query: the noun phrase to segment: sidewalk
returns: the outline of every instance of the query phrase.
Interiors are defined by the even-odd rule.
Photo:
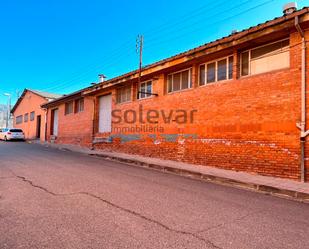
[[[238,172],[199,165],[194,165],[175,161],[165,160],[121,153],[93,150],[72,145],[68,145],[44,143],[43,146],[61,149],[62,150],[72,151],[89,155],[101,157],[107,159],[154,169],[197,179],[200,179],[226,185],[230,185],[248,189],[265,193],[282,197],[286,197],[308,202],[309,202],[309,183],[303,183],[291,180],[265,176],[251,174],[243,172]],[[28,142],[31,143],[41,143],[37,141],[35,142]]]

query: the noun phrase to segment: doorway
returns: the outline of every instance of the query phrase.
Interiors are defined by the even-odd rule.
[[[56,136],[58,136],[58,109],[53,109],[51,112],[51,135]]]
[[[37,116],[37,120],[36,124],[37,122],[36,127],[36,138],[39,138],[40,140],[41,134],[41,115],[39,115]]]
[[[106,95],[99,98],[99,132],[102,133],[107,132],[111,132],[112,126],[111,127],[112,119],[111,113],[112,109],[112,95],[110,94],[108,95]]]

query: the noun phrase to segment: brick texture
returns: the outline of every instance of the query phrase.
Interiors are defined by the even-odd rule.
[[[58,113],[59,120],[58,123],[58,135],[56,141],[58,143],[69,144],[73,144],[90,147],[92,143],[93,115],[93,98],[84,98],[84,111],[78,113],[74,112],[65,116],[65,105],[64,103],[58,106],[48,109],[48,119],[49,121],[47,127],[47,137],[50,142],[51,139],[51,110],[57,108],[59,112]]]
[[[93,97],[85,97],[85,112],[64,116],[64,104],[59,105],[59,135],[57,139],[57,143],[68,143],[91,146],[93,129],[95,138],[106,138],[105,142],[94,144],[95,148],[99,149],[123,152],[210,166],[298,180],[300,176],[300,132],[295,124],[300,121],[301,63],[301,40],[298,33],[292,32],[290,36],[290,68],[270,72],[246,77],[239,77],[239,55],[235,49],[220,52],[220,56],[234,55],[234,69],[233,80],[213,83],[205,86],[198,86],[198,65],[211,59],[209,58],[198,58],[178,67],[171,68],[170,72],[192,67],[192,88],[180,92],[166,93],[166,75],[170,73],[166,71],[153,75],[148,79],[153,79],[153,91],[159,95],[140,100],[136,100],[137,86],[137,81],[126,82],[132,85],[132,102],[116,104],[116,89],[104,90],[97,91]],[[161,110],[167,113],[180,109],[188,111],[196,110],[193,123],[179,124],[175,123],[175,115],[171,123],[165,123],[161,115],[157,124],[145,124],[149,127],[163,129],[159,131],[142,131],[136,132],[120,131],[121,128],[146,126],[138,121],[132,125],[124,122],[112,124],[113,132],[104,134],[98,133],[98,97],[108,93],[112,93],[113,99],[112,110],[119,110],[123,113],[127,110],[134,110],[138,113],[141,106],[145,113],[149,110]],[[309,145],[306,141],[306,166],[308,170]],[[308,40],[309,33],[305,32]],[[309,66],[308,59],[307,70]]]

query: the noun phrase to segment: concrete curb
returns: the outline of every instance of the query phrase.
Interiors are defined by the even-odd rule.
[[[104,153],[104,150],[97,153],[93,150],[82,148],[78,148],[70,147],[63,145],[47,143],[43,143],[39,141],[28,141],[28,143],[32,143],[40,145],[58,149],[64,151],[70,151],[80,153],[87,155],[94,156],[106,159],[106,160],[115,161],[126,164],[155,170],[163,172],[182,176],[187,177],[192,179],[201,180],[218,184],[239,188],[270,195],[293,200],[309,203],[309,193],[299,191],[281,187],[276,187],[269,185],[265,184],[261,184],[254,182],[243,181],[236,179],[230,178],[209,173],[204,173],[192,170],[174,167],[156,163],[149,163],[144,160],[135,158],[128,158],[117,155],[111,155],[111,153]]]
[[[194,179],[202,180],[206,181],[235,187],[245,189],[251,190],[265,194],[296,200],[304,202],[309,203],[309,194],[302,192],[269,186],[261,184],[246,182],[214,175],[201,173],[193,171],[171,167],[158,164],[147,163],[143,161],[123,158],[121,157],[106,155],[102,153],[88,153],[88,155],[93,156],[100,157],[109,160],[142,167],[157,170],[163,172],[170,173],[187,177]]]

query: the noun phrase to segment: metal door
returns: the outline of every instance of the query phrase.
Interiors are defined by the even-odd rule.
[[[112,117],[111,113],[112,109],[112,95],[110,94],[111,95],[106,95],[99,98],[99,132],[102,133],[107,132],[111,132],[112,127],[111,122],[112,124]]]

